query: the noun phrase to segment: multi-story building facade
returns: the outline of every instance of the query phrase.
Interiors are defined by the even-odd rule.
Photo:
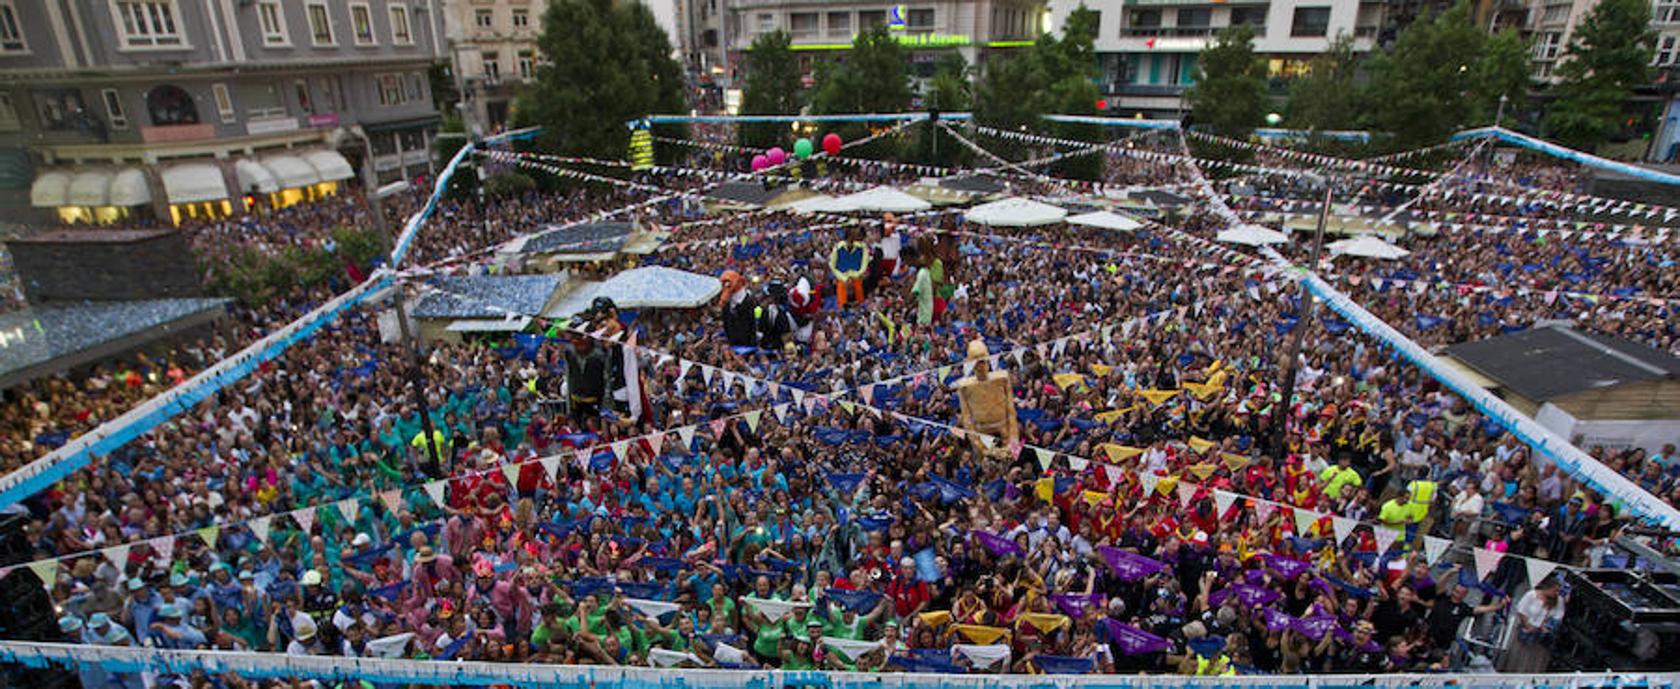
[[[971,65],[981,65],[993,51],[1006,51],[1029,45],[1048,28],[1049,14],[1043,0],[927,0],[919,5],[863,1],[838,3],[825,0],[717,0],[722,9],[719,43],[723,47],[719,64],[709,71],[734,77],[753,41],[760,35],[779,30],[788,32],[806,75],[810,75],[817,60],[843,54],[858,33],[884,24],[910,52],[913,74],[927,77],[942,54],[957,50]],[[693,0],[707,4],[713,0]]]
[[[465,119],[482,134],[507,124],[519,87],[535,79],[539,55],[536,42],[546,4],[545,0],[447,0],[443,6],[445,33]]]
[[[1176,118],[1183,114],[1183,90],[1194,82],[1199,53],[1213,42],[1215,34],[1229,26],[1247,24],[1256,30],[1255,51],[1267,59],[1268,73],[1278,85],[1305,71],[1308,62],[1340,36],[1352,36],[1356,51],[1369,51],[1376,44],[1383,27],[1384,3],[1371,0],[1134,0],[1086,0],[1082,3],[1099,14],[1099,30],[1095,45],[1101,68],[1100,86],[1110,111],[1128,116]],[[1055,26],[1059,28],[1081,0],[1052,0],[1050,5]]]
[[[381,180],[427,173],[431,161],[428,152],[438,120],[427,71],[443,53],[438,0],[0,0],[0,147],[25,152],[34,169],[28,197],[37,217],[54,213],[66,220],[113,221],[141,212],[172,220],[241,212],[251,205],[284,205],[332,191],[357,173],[369,148]]]

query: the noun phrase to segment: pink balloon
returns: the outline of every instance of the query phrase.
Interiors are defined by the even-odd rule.
[[[751,167],[752,171],[757,172],[761,171],[770,166],[770,161],[765,155],[760,154],[754,156],[751,160]]]
[[[837,155],[841,149],[842,145],[841,137],[835,133],[827,133],[822,140],[822,148],[830,155]]]
[[[782,165],[786,160],[786,153],[781,147],[772,147],[766,154],[770,165]]]

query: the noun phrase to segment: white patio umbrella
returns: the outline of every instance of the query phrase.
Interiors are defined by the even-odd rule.
[[[1066,209],[1029,199],[1012,197],[975,206],[964,214],[966,220],[985,225],[1003,227],[1028,227],[1046,225],[1062,221],[1067,215]]]
[[[1254,224],[1247,224],[1222,230],[1216,235],[1216,241],[1253,246],[1288,243],[1288,237],[1280,232]]]
[[[1363,235],[1355,238],[1341,240],[1331,243],[1327,247],[1333,255],[1345,255],[1386,260],[1395,260],[1411,254],[1408,250],[1392,245],[1380,238],[1370,235]]]
[[[1069,217],[1065,220],[1070,224],[1121,231],[1131,231],[1142,227],[1142,223],[1128,216],[1108,211],[1097,211]]]
[[[868,212],[913,212],[927,210],[933,207],[930,203],[895,188],[884,186],[879,186],[835,199],[835,212],[863,211]]]

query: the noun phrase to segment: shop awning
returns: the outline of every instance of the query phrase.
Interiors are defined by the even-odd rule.
[[[168,202],[173,204],[220,200],[229,199],[229,193],[219,168],[210,163],[191,163],[171,166],[162,171],[161,175]]]
[[[136,168],[126,168],[114,173],[109,188],[109,202],[111,206],[126,207],[149,205],[153,201],[152,193],[145,172]]]
[[[31,188],[31,205],[35,207],[54,208],[67,205],[68,189],[72,177],[67,173],[60,171],[42,172],[34,181]]]
[[[313,166],[318,172],[321,181],[340,181],[353,178],[357,175],[354,170],[343,156],[335,151],[322,149],[309,151],[302,154],[303,159]]]
[[[291,155],[276,155],[263,158],[261,164],[270,171],[279,187],[284,189],[305,187],[321,181],[319,173],[314,166],[299,157]]]
[[[72,178],[67,191],[67,206],[100,207],[109,205],[109,189],[112,173],[101,170],[85,170],[76,173]]]
[[[235,169],[241,193],[273,193],[279,191],[280,187],[273,174],[261,164],[253,160],[247,159],[240,159],[235,162]]]

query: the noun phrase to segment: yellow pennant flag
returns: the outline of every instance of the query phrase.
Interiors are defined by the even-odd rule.
[[[1009,635],[1009,630],[998,627],[975,625],[959,624],[952,627],[972,643],[982,645],[989,645]]]
[[[953,617],[951,611],[932,611],[919,613],[918,617],[922,622],[930,627],[937,627],[949,623]]]
[[[1223,451],[1220,455],[1221,459],[1227,468],[1234,472],[1238,471],[1246,467],[1251,462],[1248,458],[1242,455]]]
[[[1058,614],[1034,613],[1021,613],[1017,618],[1017,627],[1022,623],[1030,624],[1041,632],[1048,634],[1070,624],[1070,620],[1066,615]]]
[[[1214,474],[1218,467],[1212,463],[1205,462],[1188,467],[1188,471],[1199,479],[1204,481],[1210,476]]]
[[[1155,487],[1156,492],[1163,496],[1170,496],[1174,494],[1179,481],[1177,477],[1163,477],[1158,480]]]
[[[1197,453],[1202,453],[1215,446],[1214,442],[1205,439],[1198,436],[1193,436],[1188,439],[1187,443],[1192,450]]]
[[[1159,406],[1171,398],[1179,394],[1180,390],[1164,390],[1146,389],[1137,391],[1137,394],[1145,398],[1154,406]]]
[[[1128,409],[1122,409],[1120,410],[1111,410],[1098,413],[1094,417],[1097,422],[1110,425],[1121,417]]]
[[[1087,503],[1093,507],[1108,499],[1109,495],[1106,493],[1094,491],[1084,491],[1082,496]]]
[[[1059,389],[1066,390],[1074,385],[1083,383],[1084,375],[1077,373],[1059,373],[1052,376],[1053,381]]]
[[[28,564],[29,569],[35,573],[47,589],[51,590],[56,584],[59,562],[56,558],[47,560],[41,560],[32,562]]]
[[[1039,478],[1035,485],[1035,496],[1046,502],[1052,502],[1054,494],[1054,478]]]
[[[1094,375],[1101,377],[1106,376],[1113,370],[1113,366],[1102,364],[1091,364],[1089,368]]]
[[[1113,462],[1120,462],[1142,454],[1143,450],[1140,448],[1121,445],[1113,443],[1105,443],[1100,446]]]
[[[1222,382],[1210,382],[1204,383],[1186,383],[1182,386],[1187,389],[1197,398],[1205,401],[1216,395],[1223,390],[1223,386]]]

